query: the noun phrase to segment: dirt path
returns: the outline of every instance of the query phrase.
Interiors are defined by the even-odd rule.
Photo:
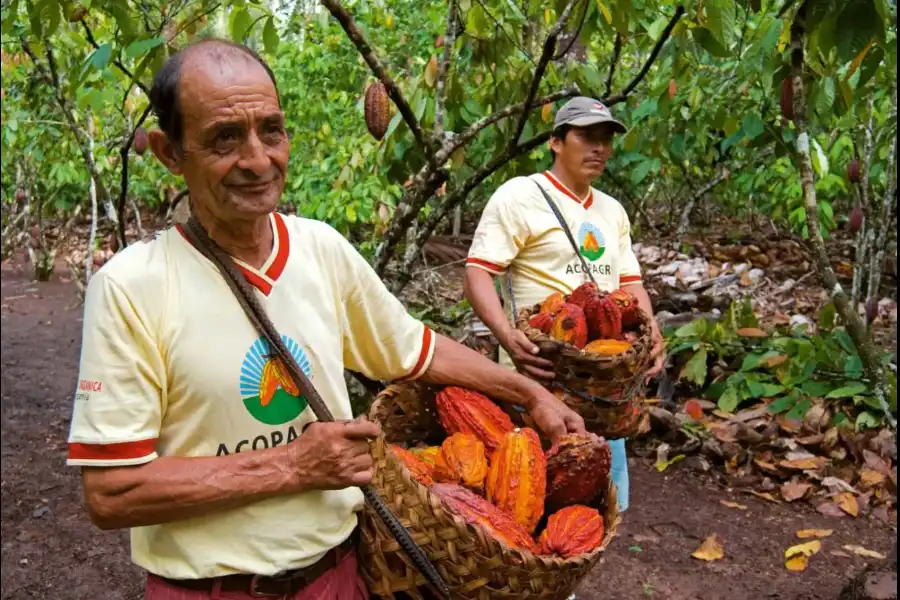
[[[38,285],[30,283],[21,274],[4,269],[2,283],[2,484],[2,600],[34,598],[68,600],[136,600],[141,597],[141,572],[130,564],[126,532],[103,532],[92,526],[84,513],[76,470],[64,466],[71,397],[76,376],[81,320],[72,286],[57,281]],[[852,542],[889,555],[897,529],[876,521],[825,518],[806,507],[775,505],[738,492],[731,493],[704,481],[679,463],[662,475],[642,460],[632,463],[632,507],[600,566],[579,591],[578,600],[725,600],[834,600],[847,578],[867,564],[864,558],[834,556],[829,554]],[[805,573],[789,573],[782,565],[783,550],[798,542],[793,533],[804,528],[835,529]],[[704,538],[716,532],[727,554],[722,561],[706,563],[690,557]],[[747,511],[725,507],[719,500],[730,500],[747,506]]]

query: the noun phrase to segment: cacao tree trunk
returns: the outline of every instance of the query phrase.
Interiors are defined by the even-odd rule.
[[[92,176],[89,185],[89,193],[91,205],[91,221],[87,246],[87,254],[85,260],[84,286],[86,290],[92,276],[94,247],[97,230],[98,202],[96,182]],[[89,125],[88,138],[88,155],[91,161],[93,161],[93,155],[94,141],[92,133],[93,127]]]
[[[839,283],[829,261],[819,224],[819,218],[807,123],[807,105],[803,81],[804,54],[803,43],[805,27],[806,3],[799,9],[791,28],[791,46],[794,122],[797,132],[796,155],[802,181],[802,185],[810,243],[813,248],[817,271],[858,351],[868,378],[873,382],[874,392],[884,413],[885,421],[896,430],[896,420],[891,412],[889,400],[892,391],[872,340],[857,311],[850,303],[850,299]]]
[[[896,207],[897,175],[896,167],[897,149],[897,137],[895,131],[889,154],[887,164],[887,175],[888,179],[879,218],[872,223],[877,231],[875,235],[875,241],[871,249],[869,284],[868,288],[867,299],[878,298],[882,274],[884,267],[887,237]],[[897,111],[897,89],[895,85],[892,97],[893,116],[896,117]]]
[[[855,310],[858,310],[860,295],[865,284],[866,276],[866,264],[869,251],[871,247],[870,240],[870,232],[875,233],[870,225],[869,179],[870,180],[869,166],[872,160],[873,146],[872,127],[874,115],[874,94],[870,92],[867,100],[868,120],[863,127],[863,147],[860,178],[858,185],[858,201],[863,212],[863,223],[857,235],[856,253],[854,265],[854,273],[851,294],[851,302]]]

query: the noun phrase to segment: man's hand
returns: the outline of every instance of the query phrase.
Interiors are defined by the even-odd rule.
[[[645,382],[648,382],[663,371],[665,360],[665,343],[657,322],[655,318],[651,318],[651,337],[653,345],[651,352],[652,367],[647,372]]]
[[[555,444],[560,437],[569,433],[586,433],[585,425],[581,416],[567,406],[551,393],[541,386],[536,386],[533,399],[527,407],[529,415],[539,430]]]
[[[509,327],[500,337],[499,341],[510,356],[519,371],[538,380],[549,380],[554,378],[555,374],[552,369],[553,363],[547,359],[538,356],[539,348],[532,343],[522,331]]]
[[[374,462],[370,452],[369,440],[378,437],[382,431],[377,424],[364,420],[353,421],[315,422],[309,425],[298,439],[286,446],[288,457],[288,468],[293,470],[297,490],[324,489],[333,490],[365,485],[371,482],[374,474]]]

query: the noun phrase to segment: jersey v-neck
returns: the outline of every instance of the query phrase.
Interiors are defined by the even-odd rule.
[[[590,208],[593,203],[593,191],[591,188],[583,199],[581,199],[573,192],[553,175],[550,171],[544,171],[543,174],[557,190],[570,198],[580,205],[586,210]]]
[[[288,231],[283,218],[279,213],[275,212],[269,215],[273,231],[273,247],[268,257],[261,268],[257,269],[240,259],[232,257],[232,259],[249,282],[267,297],[283,272],[290,253],[290,243]],[[181,225],[177,223],[176,228],[188,244],[192,245],[183,230]]]

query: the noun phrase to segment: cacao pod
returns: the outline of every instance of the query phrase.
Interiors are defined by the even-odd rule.
[[[541,304],[540,312],[543,313],[555,314],[565,303],[565,298],[561,293],[555,292],[547,297]]]
[[[849,164],[848,167],[848,178],[851,183],[857,183],[860,181],[861,173],[861,165],[859,159],[854,158]]]
[[[787,121],[792,121],[794,117],[792,77],[788,76],[782,81],[780,93],[780,105],[782,117]]]
[[[472,434],[456,433],[445,439],[441,446],[443,459],[450,471],[454,476],[454,482],[459,483],[472,490],[481,493],[484,488],[484,484],[488,471],[488,464],[486,458],[484,444]]]
[[[616,303],[609,295],[604,298],[590,302],[586,311],[589,331],[589,335],[591,339],[617,339],[621,337],[623,328],[621,311]]]
[[[599,298],[599,291],[597,285],[593,282],[587,282],[573,290],[567,301],[578,306],[583,310],[587,311],[587,305],[589,300]]]
[[[871,297],[866,300],[865,306],[865,310],[867,325],[871,325],[877,317],[879,312],[879,307],[877,299],[875,297]]]
[[[640,313],[641,309],[637,299],[630,293],[621,289],[617,289],[610,293],[610,296],[619,308],[623,327],[628,328],[639,324],[640,320]]]
[[[529,319],[529,325],[537,329],[546,334],[550,333],[553,323],[553,316],[551,313],[542,311],[536,314]]]
[[[26,195],[25,191],[21,189],[17,189],[15,193],[15,199],[17,202],[21,202],[25,200],[26,199]]]
[[[510,417],[498,406],[485,396],[473,390],[455,386],[448,386],[437,393],[435,400],[439,422],[449,435],[456,433],[466,433],[474,435],[484,444],[486,453],[489,458],[499,446],[507,433],[513,431],[514,427]]]
[[[391,117],[390,100],[385,85],[380,81],[376,81],[368,86],[365,93],[364,112],[367,128],[370,133],[375,139],[380,141],[384,136],[387,130]]]
[[[430,488],[444,503],[451,512],[457,515],[470,524],[481,527],[489,533],[495,539],[509,547],[533,552],[537,552],[537,545],[534,540],[511,516],[476,494],[457,484],[437,483]]]
[[[551,554],[566,558],[570,558],[582,554],[592,552],[601,546],[604,538],[605,528],[603,518],[597,510],[586,506],[577,505],[567,507],[551,515],[548,519],[547,526],[541,534],[539,540],[541,554]]]
[[[569,303],[565,303],[559,310],[554,318],[553,324],[551,330],[550,335],[560,341],[573,345],[578,348],[583,348],[587,342],[588,336],[588,326],[584,311],[579,306]]]
[[[611,468],[611,450],[608,443],[601,437],[594,434],[567,434],[560,438],[547,453],[547,491],[546,500],[547,506],[553,510],[576,504],[591,504],[598,495],[609,488]]]
[[[529,534],[533,533],[544,512],[546,489],[547,461],[538,436],[535,430],[525,427],[506,434],[500,447],[491,459],[486,488],[486,496],[489,501],[511,515]]]
[[[605,356],[616,356],[625,352],[631,348],[632,344],[627,341],[610,339],[597,339],[587,344],[583,349],[586,352],[598,354]]]
[[[441,446],[431,446],[424,448],[417,448],[410,450],[413,454],[425,463],[429,465],[431,469],[431,476],[434,481],[440,483],[457,483],[457,478],[454,472],[450,469],[445,460]]]
[[[135,132],[133,143],[133,148],[138,155],[143,155],[147,149],[149,141],[147,132],[143,127],[139,127]]]
[[[848,220],[847,228],[850,233],[857,233],[860,229],[862,227],[864,214],[862,208],[857,204],[852,210]]]
[[[424,486],[431,486],[434,482],[431,474],[432,470],[431,466],[409,451],[395,444],[390,444],[389,447],[405,465],[414,479]]]

